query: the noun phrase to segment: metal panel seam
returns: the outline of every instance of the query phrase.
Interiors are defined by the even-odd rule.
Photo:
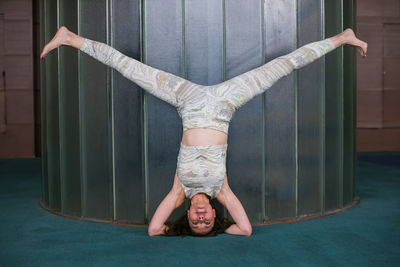
[[[261,163],[262,165],[261,188],[261,206],[262,218],[264,222],[266,219],[266,205],[265,201],[266,199],[266,172],[265,159],[266,161],[265,152],[265,114],[265,91],[263,94],[261,106],[262,107],[261,124],[261,147],[262,159]],[[261,45],[261,65],[265,64],[265,51],[264,47],[265,43],[265,18],[264,14],[265,10],[265,0],[260,0],[260,10],[261,12],[260,17]]]
[[[46,141],[43,132],[46,130],[45,125],[44,117],[45,109],[45,105],[43,105],[43,101],[45,92],[45,67],[45,63],[41,59],[40,66],[40,78],[41,86],[40,91],[41,111],[41,115],[40,119],[41,127],[41,159],[42,157],[41,164],[43,171],[46,165],[43,159],[45,152],[47,155],[47,152],[44,145]],[[40,16],[42,24],[40,30],[42,31],[40,35],[40,47],[44,47],[46,25],[44,17],[45,17],[45,0],[40,0]],[[44,174],[42,170],[42,193],[41,199],[42,197],[42,202],[48,206],[48,204],[43,196],[45,194],[49,194],[46,192],[44,184],[45,184],[45,176],[47,172]]]
[[[226,81],[226,9],[225,0],[222,0],[222,23],[223,29],[222,52],[222,65],[223,81]]]
[[[79,100],[79,114],[80,124],[79,122],[80,130],[80,152],[81,156],[80,160],[81,166],[81,208],[82,212],[81,217],[87,217],[87,205],[86,201],[87,183],[86,166],[87,168],[86,161],[86,138],[84,130],[86,129],[85,124],[85,109],[84,105],[85,99],[84,88],[82,88],[81,83],[82,74],[81,71],[81,61],[82,55],[80,49],[78,52],[78,72],[79,76],[78,80]],[[81,35],[82,29],[81,30],[80,13],[81,9],[80,0],[77,0],[77,5],[78,31],[78,35]]]
[[[62,169],[63,165],[62,148],[62,139],[63,133],[61,127],[61,95],[60,66],[60,55],[61,47],[60,45],[57,49],[57,87],[58,115],[58,122],[59,140],[58,144],[59,150],[59,165],[60,189],[60,209],[62,213],[63,211],[63,193],[62,186],[64,178]],[[60,0],[56,0],[57,29],[59,29],[60,25]]]
[[[297,70],[294,74],[294,82],[295,110],[295,163],[295,178],[296,182],[295,183],[295,202],[296,200],[295,209],[295,216],[298,217],[298,207],[299,203],[298,198],[298,192],[299,188],[298,184],[299,174],[299,165],[298,136],[299,132],[298,123],[298,100],[299,102],[298,95],[299,80],[298,77],[298,72]],[[299,18],[298,14],[299,8],[299,4],[298,0],[296,0],[296,48],[298,48],[299,44]]]
[[[149,219],[149,181],[148,158],[148,124],[147,103],[147,93],[141,88],[142,94],[142,124],[143,128],[142,135],[142,155],[143,159],[142,163],[143,169],[142,173],[144,174],[145,198],[145,223],[148,223]],[[146,63],[146,51],[145,46],[146,42],[145,37],[146,37],[145,32],[145,20],[146,0],[141,0],[141,33],[142,38],[141,39],[141,58],[143,63]]]
[[[341,121],[339,132],[339,139],[340,159],[338,160],[339,166],[339,171],[340,177],[337,178],[339,183],[338,188],[339,188],[338,192],[339,194],[338,198],[339,202],[337,206],[339,207],[343,207],[343,195],[344,173],[344,129],[344,101],[345,103],[344,96],[344,90],[345,86],[344,81],[344,52],[343,45],[340,49],[340,64],[341,70],[339,74],[341,81],[340,95],[339,99],[341,100],[340,105],[340,123]],[[341,0],[340,3],[340,30],[343,31],[344,25],[343,19],[344,13],[343,4],[343,0]]]
[[[351,116],[352,124],[352,134],[353,150],[352,173],[353,182],[352,184],[353,198],[355,197],[356,189],[356,178],[357,146],[356,147],[357,141],[357,135],[355,134],[356,128],[357,108],[356,110],[357,98],[357,80],[356,76],[357,70],[356,58],[356,54],[353,49],[351,53],[353,65],[352,72],[352,99],[353,103]],[[355,21],[356,16],[357,12],[357,2],[354,0],[350,3],[352,11],[351,22],[352,29],[356,26]]]
[[[111,124],[110,134],[111,140],[111,164],[112,186],[112,203],[113,201],[112,210],[112,217],[115,222],[116,218],[116,188],[115,165],[115,139],[114,130],[115,132],[114,111],[114,70],[108,67],[107,76],[107,81],[108,79],[107,85],[109,92],[109,113]],[[112,17],[112,8],[113,0],[106,0],[106,31],[107,43],[111,46],[113,46],[113,41],[112,34],[113,30]]]
[[[321,110],[321,115],[320,119],[321,123],[320,130],[321,128],[321,133],[320,154],[321,159],[320,182],[320,210],[323,215],[325,208],[325,182],[326,177],[325,172],[325,145],[326,139],[325,135],[326,119],[326,97],[325,74],[325,63],[326,61],[324,56],[321,61],[320,66],[321,64],[321,70],[320,74],[322,78],[321,85],[321,101],[322,105]],[[321,7],[320,20],[320,28],[321,30],[320,39],[325,39],[325,9],[324,0],[320,0]]]
[[[181,53],[181,76],[186,79],[186,55],[185,36],[185,0],[181,0],[181,10],[182,18],[181,22],[182,26],[181,33],[182,38],[181,41],[181,48],[182,46]]]
[[[225,0],[222,0],[222,23],[223,31],[222,29],[223,34],[222,47],[222,67],[223,81],[226,81],[227,77],[226,74],[226,4]],[[224,206],[223,211],[224,218],[225,217],[229,216],[228,215],[227,209]],[[227,155],[226,160],[227,162],[229,159],[229,155]]]

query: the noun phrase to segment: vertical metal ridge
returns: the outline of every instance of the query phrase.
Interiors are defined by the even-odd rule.
[[[261,119],[262,117],[261,125],[262,123],[261,130],[261,145],[262,161],[262,165],[261,188],[261,202],[262,220],[265,221],[266,219],[266,187],[265,189],[266,183],[266,169],[265,162],[266,158],[265,153],[265,115],[265,91],[262,98],[262,112]],[[265,0],[260,0],[260,20],[261,50],[261,65],[265,64],[265,48],[264,50],[265,42],[265,25],[264,8]]]
[[[44,1],[45,11],[45,26],[44,41],[46,44],[49,40],[48,35],[48,33],[50,26],[47,22],[48,22],[48,16],[47,9],[49,9],[47,0],[42,0]],[[52,198],[50,192],[51,184],[49,165],[47,162],[47,178],[48,198],[48,207],[52,209]],[[48,142],[49,136],[49,116],[46,115],[46,130],[45,128],[46,134],[46,147],[47,159],[49,159],[49,146],[47,140]],[[48,109],[48,91],[46,91],[44,102],[46,112]],[[45,74],[46,80],[46,89],[48,89],[47,84],[48,76],[47,67],[48,63],[46,63],[44,67]]]
[[[47,141],[43,132],[46,131],[45,124],[44,115],[46,110],[45,107],[45,102],[43,101],[45,98],[45,62],[42,60],[40,60],[40,90],[40,97],[41,107],[40,105],[41,113],[40,120],[41,126],[40,124],[41,130],[41,150],[42,158],[41,162],[42,170],[42,202],[48,206],[48,196],[46,201],[45,195],[49,193],[45,186],[46,180],[48,180],[47,175],[47,169],[45,173],[44,171],[47,165],[43,158],[45,154],[47,155],[47,144],[45,147],[45,144]],[[40,47],[44,47],[45,40],[46,24],[45,0],[39,1],[40,9],[40,30],[42,31],[40,34]],[[46,160],[47,162],[47,157]]]
[[[320,126],[321,132],[320,155],[321,162],[320,177],[320,209],[321,213],[324,213],[325,207],[325,185],[326,181],[325,168],[326,170],[325,163],[325,148],[326,138],[325,134],[326,120],[326,97],[325,74],[325,55],[321,61],[320,66],[321,64],[321,70],[320,74],[322,78],[321,85],[321,100],[322,105],[321,108]],[[321,4],[320,11],[321,9],[320,16],[320,27],[321,31],[320,36],[320,40],[325,39],[325,9],[324,0],[320,0],[320,6]]]
[[[63,133],[61,127],[62,122],[61,115],[61,108],[62,104],[61,97],[61,83],[60,78],[61,80],[60,65],[60,55],[61,47],[60,45],[57,49],[57,91],[58,113],[58,122],[59,140],[58,144],[59,152],[58,150],[59,158],[59,168],[60,190],[60,209],[62,213],[63,211],[63,190],[62,182],[64,181],[63,172],[63,164],[62,147],[62,139]],[[60,27],[60,0],[57,0],[56,3],[57,29],[61,28]]]
[[[298,190],[299,170],[299,163],[298,142],[298,133],[299,135],[298,128],[298,90],[299,84],[298,86],[299,81],[298,76],[298,72],[297,70],[294,74],[294,82],[295,110],[295,163],[295,202],[296,200],[295,209],[295,216],[298,217],[298,207],[299,203],[298,198]],[[295,18],[296,24],[296,49],[298,48],[299,44],[299,14],[298,16],[299,9],[299,5],[298,0],[296,0],[296,20]]]
[[[149,223],[149,188],[148,151],[148,126],[147,101],[147,95],[145,91],[141,88],[142,94],[142,118],[141,120],[143,132],[142,133],[142,173],[144,177],[144,192],[145,190],[144,208],[145,212],[144,217],[145,223]],[[141,51],[141,59],[143,63],[146,63],[146,51],[145,47],[146,43],[145,38],[146,38],[145,25],[145,8],[146,0],[141,0],[141,13],[140,11],[141,17]]]
[[[227,80],[226,67],[226,5],[225,0],[223,0],[221,1],[222,7],[222,31],[223,35],[222,36],[222,80],[225,81]],[[224,206],[223,211],[224,218],[228,216],[228,212],[226,208]],[[227,161],[229,157],[229,155],[228,154],[227,157]]]
[[[50,27],[48,21],[47,9],[49,9],[48,4],[46,0],[44,0],[45,10],[45,26],[44,41],[46,44],[49,40],[48,35],[48,31]],[[48,191],[47,189],[48,195],[48,207],[52,209],[52,197],[50,193],[51,186],[52,182],[49,174],[50,172],[49,168],[49,164],[47,164],[47,185]],[[49,158],[49,146],[47,140],[48,142],[49,136],[49,116],[46,115],[46,129],[45,127],[46,135],[46,148],[47,158]],[[43,104],[45,105],[45,109],[47,112],[48,108],[48,91],[46,91],[45,98]],[[46,88],[48,89],[47,85],[48,75],[47,67],[48,63],[45,63],[44,68],[45,75],[46,79]]]
[[[222,50],[222,68],[223,81],[226,81],[227,77],[226,72],[226,7],[225,0],[222,0],[222,21],[223,31]]]
[[[355,197],[356,183],[355,185],[356,179],[356,170],[357,164],[356,166],[357,158],[357,135],[355,134],[356,128],[357,109],[356,108],[357,100],[356,96],[357,84],[357,76],[356,78],[357,71],[356,56],[355,49],[352,49],[350,54],[351,54],[353,65],[352,75],[353,75],[352,82],[353,86],[352,87],[352,103],[353,103],[351,115],[352,125],[352,138],[353,146],[352,169],[352,176],[353,180],[352,187],[353,198]],[[351,24],[352,28],[356,27],[357,1],[350,1],[351,8],[352,14],[351,19],[352,17]]]
[[[78,50],[78,87],[79,95],[78,99],[79,103],[79,120],[80,120],[79,124],[80,128],[79,132],[80,136],[80,157],[81,171],[80,169],[81,175],[81,211],[82,209],[81,217],[87,217],[87,203],[86,199],[87,187],[87,178],[86,149],[86,138],[85,131],[86,127],[85,126],[86,122],[85,117],[85,105],[84,107],[85,99],[85,95],[84,88],[82,88],[81,83],[82,74],[81,71],[81,59],[82,55],[80,50]],[[80,19],[81,7],[81,1],[77,0],[77,7],[78,31],[78,35],[82,35],[81,23]]]
[[[341,46],[339,51],[340,57],[341,71],[339,72],[340,76],[340,85],[341,83],[339,102],[340,106],[338,109],[340,112],[339,117],[340,115],[340,122],[341,122],[339,130],[339,153],[340,158],[338,159],[339,167],[338,187],[338,194],[337,199],[339,200],[338,207],[343,207],[343,195],[344,173],[344,120],[344,92],[345,88],[344,77],[344,55],[343,46]],[[343,31],[344,27],[344,23],[343,19],[344,15],[344,9],[343,0],[340,0],[340,30]]]
[[[116,201],[116,188],[115,165],[115,137],[114,133],[115,129],[114,112],[114,70],[109,67],[107,69],[107,85],[109,93],[109,115],[111,124],[110,135],[111,143],[110,141],[111,148],[110,146],[111,153],[110,158],[111,156],[111,165],[112,187],[112,200],[113,204],[112,207],[112,220],[115,221],[117,220],[116,208],[117,210]],[[112,34],[113,30],[112,17],[112,8],[113,0],[106,0],[106,32],[107,44],[113,47],[113,41]]]
[[[181,0],[181,74],[182,78],[187,79],[186,49],[186,9],[185,0]],[[185,210],[189,209],[190,206],[189,201],[191,200],[185,199],[183,206]]]
[[[185,35],[186,37],[185,30],[186,32],[185,25],[185,20],[186,22],[185,13],[185,0],[181,0],[181,8],[182,18],[181,25],[182,23],[181,36],[182,36],[181,41],[181,48],[182,46],[181,53],[181,73],[182,77],[186,79],[186,42]]]
[[[344,143],[347,149],[345,151],[346,158],[344,162],[345,166],[343,171],[346,178],[346,187],[347,185],[353,202],[356,192],[356,174],[357,164],[356,166],[357,158],[357,138],[356,131],[357,127],[356,123],[357,113],[356,103],[357,81],[356,75],[357,67],[357,54],[355,49],[349,47],[345,49],[346,60],[345,71],[349,75],[345,75],[345,83],[348,87],[345,92],[345,97],[346,101],[343,109],[346,110],[345,116],[347,120],[344,124],[344,131],[346,134],[344,138]],[[357,33],[355,19],[356,17],[357,1],[347,1],[342,3],[347,7],[344,10],[345,14],[346,28],[349,27],[356,31]],[[347,195],[343,195],[343,201],[347,200]]]

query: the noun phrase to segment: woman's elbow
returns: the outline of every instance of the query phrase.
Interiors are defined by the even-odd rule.
[[[247,236],[251,236],[252,234],[252,226],[251,225],[247,227],[243,230],[244,235]]]
[[[154,236],[159,235],[159,231],[156,229],[154,229],[154,227],[149,226],[148,231],[148,236]]]
[[[147,232],[148,234],[148,236],[154,236],[155,235],[153,231],[152,231],[150,227],[149,227]]]
[[[163,235],[165,234],[166,226],[164,225],[161,227],[155,227],[150,224],[148,228],[148,235],[151,236]]]

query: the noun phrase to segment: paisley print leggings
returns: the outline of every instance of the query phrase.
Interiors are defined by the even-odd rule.
[[[178,107],[185,105],[187,110],[191,110],[190,105],[198,95],[195,93],[201,90],[202,85],[196,84],[178,76],[163,71],[149,66],[125,55],[108,45],[97,41],[91,40],[86,38],[80,50],[99,61],[115,69],[128,79],[132,81],[151,94],[172,105]],[[216,85],[212,85],[210,90],[216,91],[222,97],[234,105],[236,110],[255,96],[262,93],[269,88],[282,77],[290,74],[293,70],[303,67],[336,48],[330,38],[307,44],[286,55],[277,58],[259,67],[237,76],[231,79]]]

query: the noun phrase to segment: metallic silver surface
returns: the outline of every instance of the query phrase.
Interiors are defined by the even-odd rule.
[[[297,93],[298,89],[296,76],[298,72],[294,72],[277,83],[265,93],[265,134],[264,138],[265,156],[265,196],[263,200],[265,201],[265,220],[272,220],[284,218],[292,218],[296,216],[297,192],[297,170],[296,166],[297,150]],[[283,1],[266,0],[264,9],[265,37],[264,51],[265,55],[265,62],[290,52],[297,48],[297,26],[296,1],[287,0]]]
[[[324,90],[325,90],[323,81],[324,69],[324,58],[320,58],[319,60],[298,71],[298,162],[299,166],[298,175],[298,215],[305,214],[317,214],[322,212],[324,188],[324,159],[323,155],[324,151]],[[321,16],[322,8],[321,1],[309,0],[298,0],[298,45],[300,46],[323,38],[323,25],[321,25]]]
[[[81,215],[81,184],[80,173],[81,169],[80,152],[79,123],[79,101],[76,100],[79,98],[78,81],[78,63],[77,50],[71,47],[63,46],[59,48],[59,61],[58,65],[59,71],[59,105],[60,111],[59,115],[60,143],[60,150],[61,212],[68,214],[79,216]],[[59,0],[59,25],[64,25],[73,32],[77,32],[77,1]]]
[[[45,66],[45,102],[41,103],[46,106],[46,127],[45,131],[46,137],[46,147],[42,150],[46,150],[47,155],[48,203],[49,208],[58,211],[61,209],[60,167],[60,149],[59,145],[60,141],[59,136],[59,109],[58,66],[58,51],[54,51],[49,56]],[[45,38],[45,42],[50,41],[57,30],[57,1],[44,0],[46,13],[45,24],[46,29]]]
[[[158,205],[172,187],[174,175],[175,175],[177,159],[182,133],[182,124],[178,114],[174,107],[149,94],[146,94],[146,109],[148,120],[148,130],[147,134],[148,142],[148,161],[149,195],[149,220]],[[166,71],[179,76],[182,75],[182,10],[181,1],[169,0],[150,0],[145,3],[145,52],[146,64]],[[176,218],[183,214],[183,206],[175,211],[171,218]]]
[[[242,203],[246,210],[250,221],[262,221],[262,215],[261,207],[262,199],[261,193],[262,177],[262,152],[261,148],[262,140],[262,96],[255,97],[239,109],[233,117],[230,128],[227,161],[227,175],[230,186]],[[262,45],[260,1],[256,0],[248,1],[243,0],[239,1],[226,1],[226,66],[227,80],[247,71],[261,65],[262,60]]]
[[[143,170],[142,147],[141,148],[143,130],[141,122],[143,109],[143,105],[141,99],[143,94],[142,89],[125,78],[116,71],[112,72],[113,77],[114,125],[115,185],[115,204],[116,208],[115,215],[117,220],[123,222],[140,223],[145,223],[144,210],[145,193],[144,178],[142,175]],[[140,1],[123,0],[125,1],[114,1],[111,14],[112,31],[112,46],[126,55],[135,59],[140,60]]]
[[[42,202],[52,210],[75,216],[120,223],[143,224],[148,222],[158,205],[172,187],[182,133],[181,121],[174,107],[147,93],[117,73],[69,47],[64,47],[50,53],[41,66],[42,71],[43,189]],[[350,205],[355,198],[355,172],[354,111],[355,63],[352,51],[344,49],[334,52],[284,78],[264,93],[249,101],[235,113],[230,126],[227,159],[227,172],[230,186],[243,204],[252,223],[259,223],[284,220],[324,213]],[[119,1],[111,0],[70,2],[42,0],[42,46],[52,39],[59,25],[63,24],[84,37],[110,44],[123,53],[147,64],[204,85],[216,84],[252,69],[308,43],[322,39],[341,30],[340,21],[345,25],[354,26],[354,7],[352,3],[305,0],[242,0],[238,1],[152,0]],[[184,211],[184,205],[170,217],[176,219]]]
[[[326,64],[325,71],[325,87],[326,91],[325,96],[325,205],[324,210],[332,210],[343,206],[343,144],[343,119],[344,111],[343,92],[344,88],[343,71],[343,47],[337,49],[330,54],[326,56],[325,60]],[[339,14],[342,14],[342,1],[327,1],[325,4],[325,20],[330,23],[326,23],[325,30],[325,35],[333,35],[343,31],[343,17]]]
[[[113,205],[112,186],[111,138],[110,131],[111,124],[109,114],[110,103],[109,92],[110,88],[109,83],[109,73],[106,66],[99,64],[94,60],[85,55],[81,54],[80,71],[80,89],[85,98],[81,101],[82,115],[84,122],[80,130],[84,136],[83,148],[83,152],[81,156],[85,158],[85,163],[84,176],[82,181],[83,185],[82,200],[85,204],[83,211],[83,216],[91,218],[96,218],[106,220],[112,218],[113,213],[112,209]],[[106,29],[106,0],[93,1],[81,1],[80,6],[80,24],[81,35],[98,40],[102,42],[107,42]]]

